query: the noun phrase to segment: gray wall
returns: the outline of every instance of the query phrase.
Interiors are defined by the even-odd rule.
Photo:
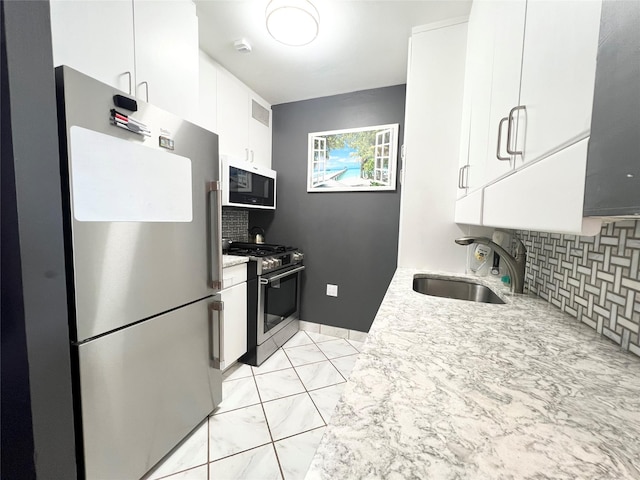
[[[15,471],[21,458],[29,458],[34,464],[38,479],[72,479],[76,477],[74,432],[62,221],[56,107],[49,10],[48,2],[3,1],[1,5],[3,10],[2,27],[6,42],[6,79],[8,86],[3,83],[3,121],[10,109],[11,151],[5,152],[5,127],[3,122],[2,166],[3,178],[3,210],[6,187],[13,198],[14,214],[2,219],[3,278],[6,257],[12,257],[11,270],[15,277],[2,284],[2,339],[3,345],[2,432],[3,478],[31,478],[33,472]],[[5,375],[9,370],[13,384],[29,387],[30,399],[22,393],[19,410],[4,412],[6,398],[21,394],[22,390],[5,389]],[[32,422],[32,444],[28,438],[28,429],[10,431],[20,444],[13,444],[7,433],[4,416],[11,413],[13,423]],[[12,232],[11,238],[19,241],[19,245],[13,244],[12,251],[6,251],[5,232]],[[5,363],[5,341],[15,350],[11,360],[19,363]],[[16,181],[8,189],[4,174],[13,168]],[[6,469],[5,455],[16,455]],[[25,352],[28,359],[28,365],[23,364]],[[6,441],[12,446],[5,452]]]
[[[395,270],[397,261],[400,191],[370,192],[306,193],[307,167],[307,133],[394,123],[400,123],[399,140],[401,145],[404,132],[405,85],[388,87],[273,106],[273,167],[278,173],[277,209],[274,213],[250,212],[250,226],[264,226],[267,243],[281,243],[301,248],[305,253],[306,269],[303,282],[301,320],[362,331],[368,331]],[[338,298],[326,296],[326,283],[338,284]]]

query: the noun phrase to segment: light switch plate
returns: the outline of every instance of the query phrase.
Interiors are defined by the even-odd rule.
[[[337,297],[338,295],[338,286],[336,285],[331,284],[327,284],[326,295],[329,296]]]

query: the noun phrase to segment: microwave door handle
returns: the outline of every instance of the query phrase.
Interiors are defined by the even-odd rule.
[[[272,282],[283,278],[299,272],[305,270],[306,266],[301,266],[296,268],[280,274],[267,278],[268,279],[261,278],[260,283],[263,284],[272,283]]]
[[[210,214],[209,223],[209,235],[210,277],[210,287],[217,292],[222,289],[223,269],[222,244],[222,192],[219,181],[208,182],[209,210]]]

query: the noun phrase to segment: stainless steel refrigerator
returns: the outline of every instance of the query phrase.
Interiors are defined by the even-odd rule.
[[[144,102],[134,102],[117,90],[64,66],[56,69],[65,228],[71,339],[80,466],[88,479],[134,479],[142,476],[212,412],[221,399],[221,371],[212,367],[213,347],[221,341],[212,327],[214,297],[222,277],[221,210],[218,179],[218,139],[217,135]]]

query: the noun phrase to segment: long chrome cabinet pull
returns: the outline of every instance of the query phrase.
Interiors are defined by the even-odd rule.
[[[501,137],[503,126],[504,123],[509,120],[509,117],[505,117],[500,120],[498,130],[498,136],[496,154],[496,158],[501,161],[510,161],[511,159],[509,156],[505,157],[501,155],[500,150],[502,141]]]
[[[507,144],[506,149],[509,154],[514,155],[523,155],[522,151],[515,150],[511,150],[512,138],[513,114],[518,110],[522,110],[526,112],[526,106],[522,105],[523,106],[518,106],[514,107],[510,110],[508,118],[508,125]]]
[[[132,74],[130,71],[126,71],[122,74],[128,76],[128,91],[129,95],[132,95]]]
[[[471,167],[467,164],[460,168],[459,171],[458,187],[462,189],[464,189],[469,188],[468,181],[468,173],[466,177],[466,183],[465,180],[464,172]]]
[[[140,86],[145,85],[146,96],[146,100],[145,100],[148,104],[149,100],[149,85],[147,81],[144,81],[139,84]]]
[[[224,301],[215,301],[210,306],[211,313],[216,313],[217,323],[214,319],[214,325],[212,331],[213,335],[217,330],[217,342],[212,337],[212,366],[216,369],[223,369],[225,364],[224,345],[224,325],[225,321],[224,316]]]
[[[210,249],[209,253],[210,257],[210,287],[216,291],[222,290],[223,271],[222,248],[221,235],[222,237],[222,195],[221,186],[219,181],[208,182],[208,188],[210,211],[210,216],[209,223],[210,227],[209,236]]]

